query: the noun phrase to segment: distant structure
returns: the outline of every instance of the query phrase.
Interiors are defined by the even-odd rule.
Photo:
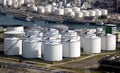
[[[93,5],[94,3],[94,7],[98,8],[102,8],[107,9],[112,12],[116,11],[119,12],[120,12],[120,0],[94,0],[93,3],[94,1]]]

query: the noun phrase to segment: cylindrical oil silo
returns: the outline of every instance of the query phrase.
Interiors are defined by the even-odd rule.
[[[83,51],[87,53],[100,53],[101,51],[101,38],[96,36],[88,36],[90,37],[86,37],[85,40],[85,48],[83,48]]]
[[[76,57],[80,57],[80,40],[69,39],[71,40],[66,40],[62,41],[63,47],[63,57],[69,57],[73,58]]]
[[[52,6],[56,6],[57,4],[54,2],[53,1]]]
[[[22,40],[20,38],[16,38],[15,37],[11,38],[5,38],[4,41],[4,54],[9,55],[21,55],[22,53]]]
[[[101,16],[102,14],[101,15],[101,10],[97,9],[94,9],[96,17],[97,16]]]
[[[13,8],[18,8],[18,0],[13,0]]]
[[[83,13],[81,12],[75,12],[75,17],[78,18],[82,18],[83,17]]]
[[[68,17],[73,18],[75,17],[75,12],[71,11],[73,12],[68,12],[67,15]]]
[[[55,12],[56,15],[64,15],[64,9],[56,9]]]
[[[37,9],[38,9],[38,13],[45,13],[45,8],[42,6],[38,6]]]
[[[4,32],[4,37],[7,38],[17,37],[18,38],[23,38],[25,36],[25,32],[12,31],[8,31]]]
[[[47,61],[58,61],[62,60],[62,44],[61,43],[53,42],[47,42],[45,43],[44,44],[44,48],[43,52],[44,50],[43,55],[43,59]]]
[[[110,34],[106,34],[108,35],[101,36],[101,46],[102,50],[108,51],[115,50],[116,50],[116,35]]]
[[[38,30],[28,30],[26,34],[27,37],[33,37],[31,36],[39,37],[43,37],[43,32],[42,32]]]
[[[2,5],[5,6],[6,6],[6,1],[8,0],[2,0]]]
[[[13,2],[12,4],[12,0],[7,0],[6,3],[7,6],[12,6]]]
[[[107,15],[108,14],[108,10],[106,9],[101,9],[101,15]]]
[[[32,12],[37,12],[38,11],[37,6],[32,6],[31,9]]]
[[[89,10],[89,16],[94,17],[95,15],[95,11],[93,10]]]
[[[57,7],[52,7],[51,10],[52,14],[53,12],[54,14],[57,9]]]
[[[8,31],[13,31],[24,32],[24,27],[22,26],[16,26],[14,27],[7,27],[6,31],[7,30]]]
[[[81,12],[83,13],[83,17],[88,17],[89,16],[89,12],[86,10],[82,10]]]
[[[46,7],[45,5],[45,12],[47,13],[51,13],[52,9],[52,6],[51,5],[47,5]]]
[[[72,8],[64,8],[64,14],[67,15],[69,13],[67,12],[72,12]]]
[[[80,8],[78,7],[74,7],[73,6],[72,11],[76,12],[80,12]]]
[[[25,58],[41,58],[41,54],[42,46],[42,42],[37,40],[24,40],[23,43],[23,52],[22,56]]]
[[[18,3],[20,6],[24,4],[25,2],[25,0],[18,0]]]

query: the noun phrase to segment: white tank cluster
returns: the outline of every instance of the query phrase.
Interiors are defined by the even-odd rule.
[[[70,30],[59,33],[61,32],[57,29],[51,28],[43,32],[42,33],[41,29],[33,29],[29,30],[26,32],[26,36],[19,37],[20,32],[25,34],[24,30],[25,29],[20,26],[21,27],[9,27],[5,33],[5,35],[11,35],[4,38],[4,53],[7,55],[21,55],[25,58],[41,58],[46,61],[60,61],[64,58],[63,57],[69,58],[73,58],[80,57],[81,55],[81,48],[83,48],[83,52],[88,53],[101,53],[101,50],[105,50],[107,51],[112,50],[116,50],[116,36],[111,34],[104,35],[100,37],[96,36],[96,32],[102,33],[103,29],[102,28],[92,29],[81,29],[79,32],[75,30]],[[43,58],[42,56],[43,54]]]
[[[17,8],[24,4],[25,2],[25,0],[2,0],[2,2],[3,6],[7,6],[15,8]]]
[[[68,30],[63,36],[62,40],[63,48],[63,57],[69,57],[73,58],[76,57],[80,57],[81,52],[80,49],[80,36],[77,35],[77,32],[76,32],[72,30]]]
[[[102,50],[107,51],[116,50],[116,35],[110,34],[106,34],[108,35],[101,36],[102,41],[101,43],[102,45],[101,44]]]

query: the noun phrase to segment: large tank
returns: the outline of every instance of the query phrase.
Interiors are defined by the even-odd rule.
[[[102,14],[101,15],[101,10],[97,9],[94,9],[96,17],[97,16],[101,16]]]
[[[16,26],[14,27],[7,27],[6,31],[7,30],[8,31],[13,31],[24,32],[24,27],[22,26]]]
[[[4,32],[4,37],[6,38],[10,37],[14,37],[23,38],[25,36],[25,32],[12,31],[8,31]]]
[[[90,37],[86,37],[85,40],[85,48],[83,48],[83,51],[87,53],[100,53],[101,51],[101,38],[96,36],[88,36]]]
[[[47,42],[45,43],[44,44],[44,48],[43,52],[44,50],[43,55],[43,59],[47,61],[58,61],[62,60],[62,44],[61,43],[53,42]]]
[[[19,4],[18,6],[18,0],[13,0],[13,8],[18,8]]]
[[[89,10],[89,16],[95,16],[96,15],[94,10]]]
[[[37,40],[24,40],[23,43],[23,52],[22,56],[26,58],[41,58],[41,54],[42,46],[42,42]]]
[[[68,12],[67,16],[71,18],[74,18],[75,16],[75,12],[71,11],[73,12]]]
[[[51,5],[47,5],[46,7],[45,5],[45,12],[47,13],[51,13],[52,11],[52,6]]]
[[[89,12],[85,10],[82,10],[83,16],[84,17],[88,17],[89,16]]]
[[[56,15],[64,15],[64,9],[56,9],[55,12]]]
[[[78,7],[74,7],[71,9],[75,12],[80,12],[80,8]]]
[[[62,42],[63,46],[63,57],[69,57],[73,58],[76,57],[80,57],[80,40],[70,39],[71,40],[67,40],[69,39],[65,40]]]
[[[108,35],[101,36],[101,44],[102,50],[108,51],[115,50],[116,50],[116,35],[110,34],[106,34]]]
[[[42,37],[43,35],[43,33],[41,31],[37,30],[29,30],[28,32],[27,30],[26,36],[29,37],[35,36],[36,37]]]
[[[12,6],[13,2],[12,4],[12,0],[7,0],[6,3],[7,6]]]
[[[22,40],[20,38],[16,38],[15,37],[11,38],[5,38],[4,41],[4,54],[9,55],[21,55],[22,53]]]
[[[72,12],[72,8],[64,8],[64,14],[67,15],[69,13],[67,12]]]
[[[38,11],[37,6],[32,6],[31,9],[32,12],[37,12]]]
[[[21,5],[23,5],[25,2],[25,0],[18,0],[18,4]]]
[[[4,6],[6,6],[6,1],[8,0],[2,0],[3,7]]]
[[[82,18],[83,17],[83,13],[81,12],[75,12],[75,17],[78,18]]]
[[[101,15],[107,15],[108,14],[108,10],[106,9],[101,9]]]
[[[39,6],[37,7],[38,9],[38,13],[45,13],[45,8],[43,6]]]
[[[55,12],[57,9],[57,7],[52,7],[51,12],[53,13],[57,13]]]

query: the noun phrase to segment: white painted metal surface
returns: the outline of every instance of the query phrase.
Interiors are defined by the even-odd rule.
[[[24,27],[23,26],[19,26],[17,27],[7,27],[7,31],[15,31],[24,32]]]
[[[101,36],[102,41],[101,44],[102,50],[110,51],[111,50],[116,50],[116,35],[110,34],[105,35],[107,36]]]
[[[39,6],[37,7],[38,9],[38,13],[45,13],[45,8],[43,6]]]
[[[44,48],[43,52],[44,50],[43,55],[43,59],[47,61],[58,61],[62,60],[62,44],[55,42],[48,42],[44,44]]]
[[[108,14],[108,10],[106,9],[101,9],[101,15],[107,15]]]
[[[89,10],[89,16],[95,16],[96,15],[94,10]]]
[[[100,53],[101,51],[101,38],[100,38],[96,36],[88,36],[90,37],[86,37],[85,40],[85,48],[83,50],[84,52],[89,53]]]
[[[83,13],[81,12],[75,12],[75,18],[82,18],[83,17]]]
[[[80,40],[74,40],[70,39],[72,40],[64,41],[62,42],[63,46],[63,57],[71,57],[72,58],[76,57],[80,57]]]
[[[20,38],[16,38],[15,37],[11,38],[5,38],[4,41],[4,54],[9,55],[21,55],[22,53],[22,40]]]
[[[26,58],[41,58],[41,54],[42,46],[42,42],[41,42],[37,40],[24,40],[23,43],[23,55],[22,56]]]

